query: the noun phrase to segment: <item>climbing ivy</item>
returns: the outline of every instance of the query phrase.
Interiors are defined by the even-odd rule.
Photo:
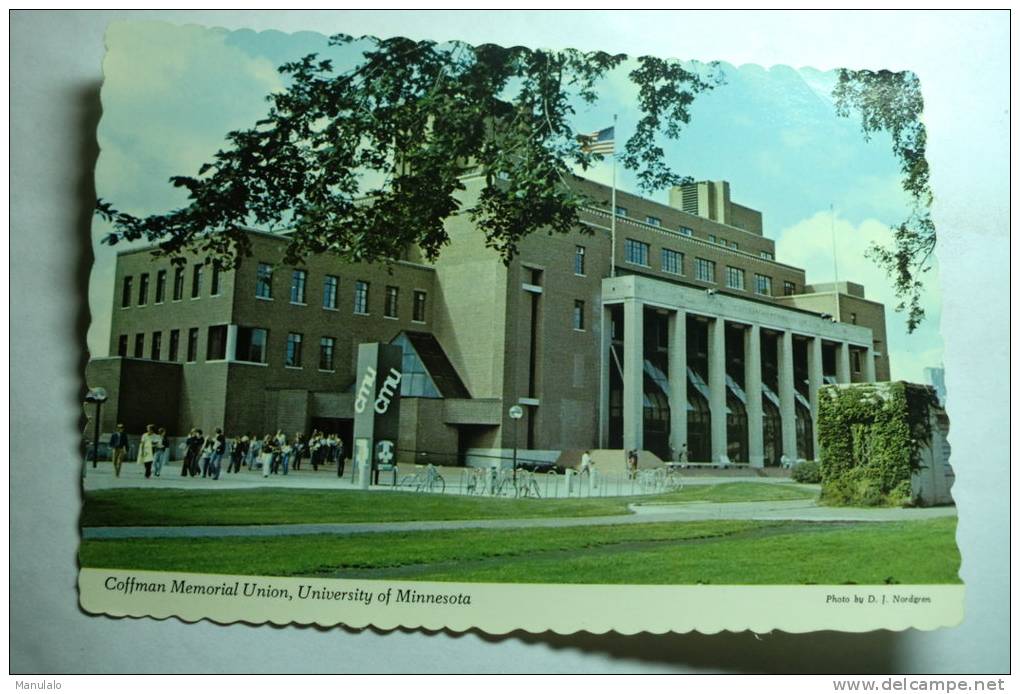
[[[819,400],[818,437],[821,453],[822,499],[833,505],[875,506],[880,505],[906,505],[912,503],[911,476],[920,466],[921,451],[932,439],[928,408],[933,402],[933,392],[927,387],[898,382],[886,385],[857,385],[850,387],[826,386],[821,391]]]

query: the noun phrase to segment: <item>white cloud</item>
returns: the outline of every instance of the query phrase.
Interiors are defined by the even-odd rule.
[[[926,273],[921,305],[926,311],[925,320],[913,334],[907,334],[905,316],[893,310],[898,302],[890,279],[865,253],[873,243],[887,243],[892,236],[888,226],[873,219],[867,219],[856,225],[836,215],[834,225],[829,211],[821,211],[781,231],[777,239],[776,258],[782,262],[805,269],[807,283],[831,282],[834,274],[833,257],[833,235],[834,231],[839,280],[864,284],[866,298],[883,303],[886,308],[886,325],[892,375],[894,379],[921,382],[923,366],[938,366],[942,361],[942,339],[938,332],[941,313],[941,291],[939,287],[937,267]]]

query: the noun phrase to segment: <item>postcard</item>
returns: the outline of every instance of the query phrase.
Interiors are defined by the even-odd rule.
[[[924,86],[912,72],[772,68],[649,56],[367,36],[265,33],[126,21],[108,28],[100,125],[86,383],[79,589],[80,607],[92,614],[230,622],[595,633],[932,629],[958,624],[964,617],[939,319],[941,304],[923,114]]]

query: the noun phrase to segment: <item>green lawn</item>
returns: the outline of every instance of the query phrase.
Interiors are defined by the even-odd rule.
[[[570,499],[515,499],[375,491],[284,489],[222,490],[156,489],[120,489],[85,492],[82,526],[161,526],[371,522],[596,516],[627,514],[629,503],[701,501],[740,501],[812,498],[816,492],[796,485],[735,482],[715,485],[689,486],[681,492],[655,496]]]
[[[249,538],[86,540],[81,543],[80,559],[82,567],[235,574],[485,582],[730,584],[957,583],[960,558],[955,542],[955,517],[921,521],[878,523],[837,523],[710,521],[557,528],[386,533],[341,537],[328,535]]]

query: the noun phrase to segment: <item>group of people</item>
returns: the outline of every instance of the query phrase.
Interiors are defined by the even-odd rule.
[[[338,477],[343,475],[345,465],[343,442],[339,436],[315,431],[308,437],[300,432],[289,438],[280,430],[274,435],[268,434],[260,438],[252,433],[226,440],[218,427],[213,435],[204,438],[201,429],[193,429],[186,440],[182,475],[197,476],[200,471],[203,477],[220,478],[222,459],[227,458],[227,473],[239,473],[243,465],[250,470],[260,466],[264,478],[272,474],[288,474],[291,468],[299,471],[304,460],[308,459],[314,471],[327,464],[336,464]]]
[[[336,465],[338,477],[342,477],[345,465],[343,440],[337,435],[314,431],[309,437],[300,432],[289,438],[281,431],[261,437],[251,433],[227,439],[221,427],[206,435],[201,429],[192,428],[183,444],[183,461],[181,467],[181,476],[219,479],[224,461],[227,473],[239,473],[243,465],[249,469],[261,468],[264,477],[281,473],[287,475],[290,469],[299,470],[304,460],[308,459],[314,471],[327,464]],[[165,429],[149,424],[139,440],[137,459],[145,468],[145,477],[160,476],[162,469],[170,461],[171,443]],[[119,477],[122,464],[129,448],[129,440],[122,424],[118,424],[110,439],[110,447],[115,476]]]

